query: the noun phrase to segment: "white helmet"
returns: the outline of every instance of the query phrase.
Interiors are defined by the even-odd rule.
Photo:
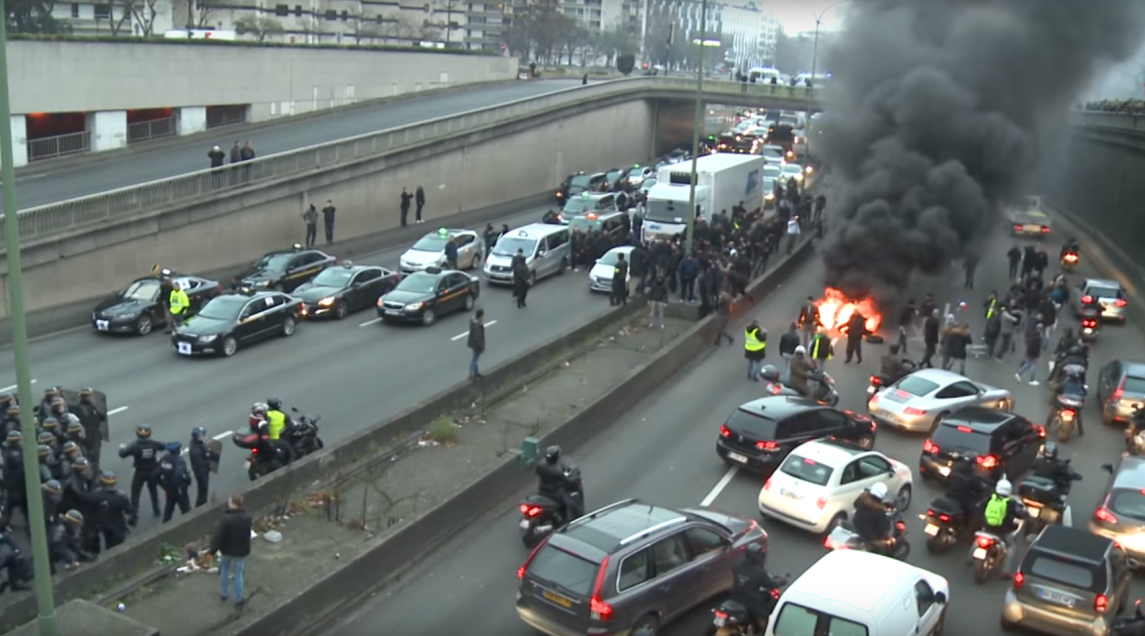
[[[1012,492],[1012,487],[1011,482],[1003,478],[996,483],[995,490],[996,494],[1001,497],[1009,497]]]
[[[806,348],[802,345],[800,345],[796,347],[794,351],[795,355],[806,355]]]
[[[879,482],[870,487],[869,491],[869,495],[879,501],[883,501],[887,495],[888,491],[888,487],[884,482]]]

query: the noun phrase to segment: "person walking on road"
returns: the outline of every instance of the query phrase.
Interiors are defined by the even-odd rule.
[[[413,199],[413,195],[409,193],[406,187],[403,187],[400,196],[400,223],[401,227],[408,227],[408,217],[411,201]]]
[[[791,256],[801,231],[798,216],[793,216],[787,221],[786,233],[787,239],[786,254]]]
[[[336,209],[331,200],[328,199],[322,211],[325,233],[326,243],[329,244],[334,241],[334,230]]]
[[[729,334],[727,330],[730,321],[733,298],[725,291],[720,291],[716,297],[717,331],[714,346],[718,347],[722,340],[726,340],[729,345],[734,344],[734,338]]]
[[[965,273],[964,287],[967,289],[973,289],[976,269],[978,264],[978,257],[974,255],[968,255],[964,261],[963,266]]]
[[[920,365],[925,368],[932,368],[932,359],[937,352],[937,348],[940,337],[940,311],[936,308],[930,310],[924,321],[923,327],[924,353]]]
[[[306,226],[305,246],[310,247],[314,245],[316,241],[318,216],[318,212],[315,205],[312,202],[302,216]]]
[[[760,380],[762,365],[766,355],[767,335],[766,331],[760,327],[757,320],[753,320],[744,331],[744,343],[745,357],[748,361],[747,368],[747,376],[748,380],[756,382]]]
[[[1007,256],[1009,264],[1009,273],[1008,278],[1012,281],[1016,279],[1022,260],[1022,253],[1016,244],[1007,252]]]
[[[485,314],[484,310],[479,308],[470,320],[467,345],[471,349],[472,355],[469,370],[469,380],[478,380],[483,378],[479,370],[479,359],[484,352],[486,344],[484,318]]]
[[[241,495],[235,494],[228,499],[227,509],[217,525],[210,544],[210,553],[219,555],[220,591],[221,600],[225,602],[230,599],[229,584],[232,573],[234,581],[234,600],[236,605],[242,605],[246,602],[245,591],[245,565],[251,551],[252,518],[244,509],[244,502]]]
[[[1029,371],[1030,376],[1029,385],[1036,386],[1039,384],[1036,378],[1038,360],[1040,359],[1043,347],[1042,332],[1045,326],[1039,322],[1034,330],[1027,333],[1026,342],[1025,358],[1015,375],[1016,380],[1021,382],[1026,371]]]
[[[423,209],[426,203],[424,190],[422,186],[418,185],[415,191],[415,197],[414,201],[416,206],[416,212],[415,217],[418,224],[424,223],[423,216]]]
[[[781,379],[782,384],[787,384],[790,376],[791,362],[794,356],[796,348],[802,345],[797,323],[792,322],[789,327],[789,331],[782,335],[779,344],[779,352],[781,357],[784,361],[784,367]]]

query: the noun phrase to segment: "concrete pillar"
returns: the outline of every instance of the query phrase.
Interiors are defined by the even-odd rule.
[[[116,111],[99,111],[88,113],[86,117],[86,128],[90,136],[91,152],[98,152],[117,149],[127,146],[127,114],[123,109]]]
[[[28,157],[26,119],[25,115],[13,115],[10,120],[12,132],[14,167],[21,167],[27,165]]]
[[[189,135],[207,130],[206,121],[206,107],[202,106],[195,107],[183,107],[178,109],[177,119],[178,135]]]

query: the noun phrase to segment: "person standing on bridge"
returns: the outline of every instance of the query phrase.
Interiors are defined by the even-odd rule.
[[[255,159],[256,155],[250,141],[246,141],[240,151],[240,155],[241,161],[245,164]],[[251,171],[252,169],[250,165],[245,165],[241,168],[242,174],[242,180],[245,182],[251,180]]]
[[[424,222],[422,215],[424,207],[426,203],[424,188],[419,184],[415,191],[415,198],[414,200],[416,207],[415,217],[416,223],[420,224]]]
[[[413,197],[408,191],[406,187],[403,187],[400,196],[400,223],[401,227],[408,227],[408,215],[411,201]]]
[[[306,226],[305,247],[312,247],[316,241],[318,214],[316,207],[312,202],[302,216]]]
[[[236,140],[233,145],[230,151],[230,163],[235,164],[240,163],[242,159],[240,141]]]
[[[336,209],[331,200],[328,199],[322,211],[326,239],[326,243],[329,244],[333,242],[334,238],[334,229]]]
[[[208,153],[208,157],[212,171],[212,182],[215,187],[222,187],[224,175],[223,173],[223,166],[226,156],[219,146],[215,145]]]

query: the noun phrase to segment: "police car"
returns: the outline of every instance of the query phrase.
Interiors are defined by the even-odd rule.
[[[185,356],[216,355],[227,357],[234,355],[240,346],[245,346],[258,341],[278,336],[289,337],[295,332],[298,321],[302,318],[302,301],[278,291],[257,290],[250,287],[244,287],[234,292],[220,295],[212,299],[195,315],[176,328],[171,337],[172,345],[178,355]]]
[[[291,249],[272,252],[265,255],[232,280],[234,287],[250,287],[256,289],[269,289],[288,292],[309,281],[330,265],[335,263],[336,258],[318,250],[305,248],[300,244],[294,244]]]

